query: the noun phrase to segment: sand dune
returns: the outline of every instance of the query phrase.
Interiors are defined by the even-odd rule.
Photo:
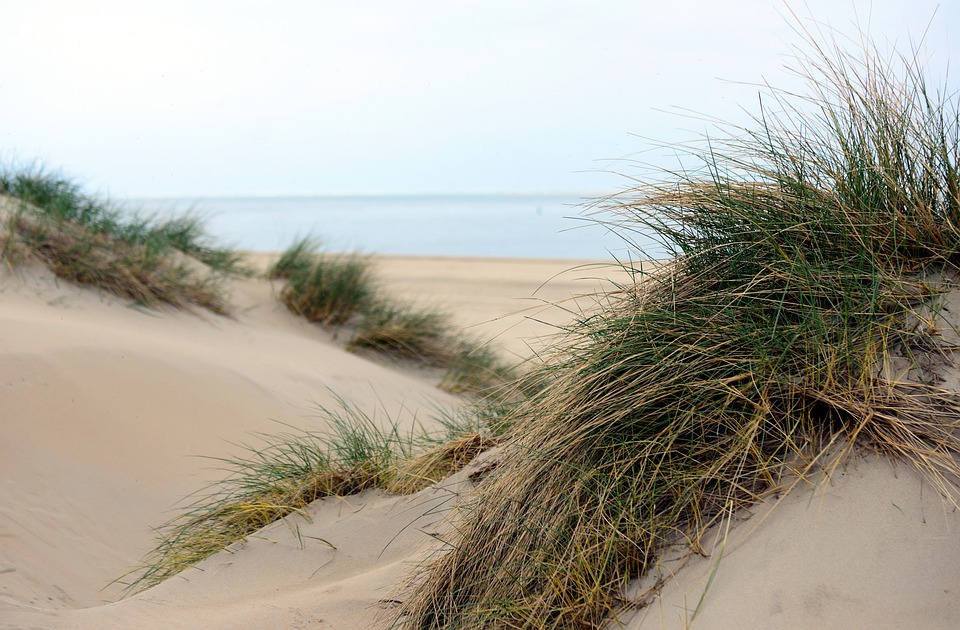
[[[120,587],[106,584],[134,566],[153,541],[152,528],[171,518],[176,502],[217,476],[211,461],[198,456],[226,456],[255,432],[277,433],[285,422],[303,428],[322,428],[314,403],[328,404],[337,396],[368,410],[379,407],[403,422],[423,421],[434,407],[459,403],[436,388],[432,375],[406,372],[347,352],[329,334],[290,315],[274,298],[269,282],[240,279],[231,287],[237,318],[133,308],[121,300],[61,283],[44,270],[4,271],[0,283],[0,404],[5,413],[0,447],[0,628],[368,628],[388,614],[403,582],[432,546],[458,493],[469,488],[465,472],[417,494],[398,498],[375,491],[313,503],[304,516],[293,515],[155,588],[119,601]],[[694,628],[956,628],[960,615],[960,517],[909,469],[867,456],[836,472],[828,482],[799,489],[767,515],[769,506],[757,506],[752,517],[710,534],[712,557],[691,556],[681,570],[665,556],[663,574],[676,571],[649,608],[627,612],[620,620],[630,628],[684,628],[697,610]],[[540,285],[576,263],[560,261],[494,261],[394,258],[380,261],[381,278],[399,297],[443,306],[480,338],[495,338],[511,352],[524,356],[531,338],[543,335],[570,314],[539,305],[597,289],[600,272],[584,268]]]
[[[173,516],[175,503],[217,477],[213,462],[198,456],[224,456],[238,452],[231,442],[249,441],[253,432],[276,433],[285,429],[278,421],[306,429],[323,428],[314,403],[329,405],[337,396],[370,412],[377,408],[404,422],[423,421],[435,407],[454,406],[460,401],[438,390],[431,375],[409,373],[348,353],[328,333],[293,316],[275,300],[268,281],[238,279],[231,287],[236,319],[168,311],[146,311],[99,292],[73,287],[38,269],[18,269],[0,278],[0,405],[4,410],[4,435],[0,451],[0,621],[19,625],[145,627],[161,589],[105,607],[121,595],[121,587],[106,584],[133,567],[152,542],[154,528]],[[383,278],[405,299],[434,303],[452,312],[459,323],[489,337],[498,334],[520,352],[526,348],[516,334],[517,322],[527,331],[550,332],[544,324],[526,322],[521,311],[544,280],[574,265],[566,262],[480,262],[403,259],[379,264]],[[376,518],[353,545],[337,542],[338,549],[360,549],[371,557],[359,566],[353,552],[336,556],[356,573],[386,571],[401,556],[380,554],[397,527],[415,521],[417,498],[384,499],[385,503],[366,497],[317,509],[352,514],[369,526],[369,515],[406,501],[394,520]],[[215,593],[191,601],[215,618],[236,598],[250,602],[250,593],[239,592],[222,601]],[[573,291],[591,291],[588,283],[557,282],[539,291],[546,300],[569,298]],[[263,583],[288,585],[303,575],[282,569],[290,559],[277,555],[279,575],[271,577],[252,567]],[[316,558],[311,547],[296,557],[313,571],[330,559],[328,547]],[[240,611],[225,627],[262,627],[258,613],[246,621]],[[316,517],[315,522],[332,521],[356,538],[356,521]],[[356,611],[356,589],[344,586],[346,611]],[[157,627],[170,627],[169,610],[156,612]],[[212,627],[187,615],[183,627]],[[490,266],[513,269],[507,277],[489,272]],[[182,594],[200,594],[192,578]],[[390,584],[403,572],[397,565],[390,574]],[[325,571],[322,583],[339,583]],[[486,309],[475,313],[478,296]]]

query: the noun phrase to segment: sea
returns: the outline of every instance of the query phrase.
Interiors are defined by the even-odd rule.
[[[199,216],[212,239],[219,244],[247,250],[280,252],[301,237],[315,237],[326,251],[395,255],[443,256],[591,260],[596,261],[635,260],[644,254],[655,255],[656,243],[640,234],[628,233],[629,242],[607,227],[611,217],[597,216],[586,207],[590,199],[583,195],[389,195],[321,196],[129,198],[118,202],[127,212],[162,217],[190,213]]]

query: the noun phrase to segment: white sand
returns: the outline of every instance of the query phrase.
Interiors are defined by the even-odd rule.
[[[177,501],[217,477],[213,462],[198,457],[237,454],[230,442],[249,441],[253,432],[275,433],[286,429],[275,420],[304,428],[320,428],[313,401],[329,405],[335,395],[370,411],[382,404],[395,417],[424,419],[435,405],[457,404],[425,378],[347,353],[328,334],[290,315],[274,300],[269,283],[246,279],[233,285],[237,319],[135,309],[120,300],[57,282],[45,272],[33,270],[0,276],[0,401],[4,429],[0,447],[0,628],[368,628],[391,607],[396,588],[427,551],[457,488],[459,477],[411,497],[388,497],[377,492],[316,502],[304,516],[292,516],[155,588],[119,602],[120,588],[103,586],[134,566],[153,541],[150,529],[171,517]],[[960,626],[960,518],[908,469],[869,458],[838,472],[830,484],[795,492],[764,519],[765,506],[729,530],[719,567],[699,608],[695,628],[943,628]],[[560,323],[566,317],[561,310],[538,311],[538,299],[555,300],[596,289],[606,270],[578,270],[537,290],[549,278],[575,264],[565,262],[392,258],[381,261],[380,276],[400,297],[443,306],[480,338],[494,337],[513,353],[527,355],[525,338],[545,334],[551,329],[524,316]],[[623,617],[629,628],[684,628],[720,558],[716,548],[711,558],[694,557],[664,588],[654,606]]]

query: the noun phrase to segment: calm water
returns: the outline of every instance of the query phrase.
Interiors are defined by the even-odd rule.
[[[273,251],[284,249],[300,236],[311,235],[319,237],[328,250],[391,254],[610,260],[613,255],[622,258],[631,255],[627,244],[603,227],[583,217],[582,198],[565,196],[512,196],[370,196],[138,199],[126,200],[123,205],[141,212],[166,214],[193,211],[203,217],[209,232],[218,242],[245,249]]]

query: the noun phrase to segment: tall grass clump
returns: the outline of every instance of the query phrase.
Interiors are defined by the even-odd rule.
[[[448,411],[437,418],[441,429],[429,431],[416,424],[407,432],[383,412],[368,413],[338,397],[333,407],[317,407],[328,428],[321,431],[294,431],[273,435],[258,435],[258,445],[242,445],[241,455],[215,460],[228,475],[193,498],[182,513],[159,528],[156,546],[144,559],[140,566],[118,580],[131,592],[145,590],[177,574],[276,521],[296,512],[306,516],[305,507],[323,497],[344,496],[375,488],[398,494],[410,494],[461,469],[481,451],[491,447],[497,439],[473,417]]]
[[[453,394],[464,394],[502,400],[516,398],[519,391],[514,385],[519,373],[518,368],[506,362],[492,346],[479,342],[456,330],[448,314],[382,298],[365,312],[348,347],[352,349],[369,349],[404,360],[410,360],[429,367],[442,368],[444,372],[439,384],[440,389]]]
[[[345,324],[354,316],[362,312],[373,293],[369,259],[359,254],[351,254],[339,256],[324,254],[310,257],[310,266],[295,265],[282,272],[287,275],[286,284],[281,293],[281,298],[291,312],[324,326],[337,326]]]
[[[285,281],[279,296],[291,312],[326,327],[338,329],[348,325],[353,327],[346,349],[371,351],[398,359],[445,370],[439,386],[450,393],[484,396],[513,391],[510,387],[518,372],[500,357],[492,347],[474,341],[456,330],[449,315],[442,311],[406,303],[391,296],[374,281],[371,258],[357,254],[335,255],[319,251],[319,239],[304,237],[294,242],[266,272],[267,278]]]
[[[451,347],[450,339],[452,334],[449,316],[439,311],[421,308],[408,304],[381,298],[366,309],[356,332],[349,345],[354,348],[365,348],[393,355],[400,358],[411,359],[432,366],[449,365],[454,359],[455,348]]]
[[[928,316],[941,279],[955,275],[960,243],[960,110],[954,93],[930,89],[917,57],[883,56],[870,44],[855,54],[811,35],[812,53],[800,56],[799,70],[811,90],[803,96],[777,91],[748,128],[733,128],[694,151],[703,167],[670,174],[603,203],[619,216],[621,233],[654,231],[674,259],[604,297],[595,313],[579,317],[551,359],[536,371],[544,388],[509,414],[510,431],[497,472],[463,509],[454,540],[416,578],[394,624],[406,628],[597,628],[625,605],[625,586],[649,570],[666,544],[686,543],[696,553],[706,529],[773,490],[837,465],[853,447],[866,447],[912,465],[945,496],[960,472],[960,396],[927,380],[902,381],[888,366],[935,352],[940,340]]]
[[[320,243],[319,239],[309,236],[297,240],[281,254],[280,258],[268,268],[266,275],[267,279],[288,279],[295,275],[308,273],[315,263],[315,259],[318,254]]]
[[[77,283],[91,285],[149,306],[168,304],[183,308],[199,306],[224,315],[228,310],[218,282],[227,274],[243,273],[238,252],[211,245],[198,218],[189,216],[163,220],[127,216],[106,202],[83,193],[77,184],[66,178],[39,170],[6,168],[0,171],[0,195],[13,199],[3,219],[7,226],[2,244],[2,256],[10,264],[35,260],[47,266],[58,276]]]

